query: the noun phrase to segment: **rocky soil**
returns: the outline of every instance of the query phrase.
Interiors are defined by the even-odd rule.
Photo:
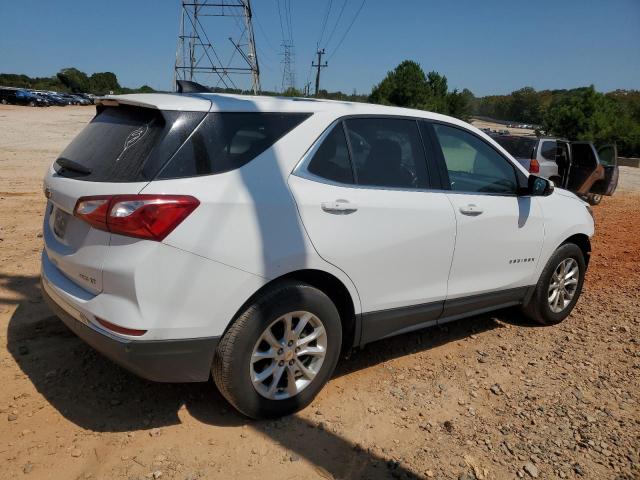
[[[175,385],[147,383],[113,365],[71,334],[43,303],[38,284],[41,221],[44,203],[40,182],[49,163],[93,113],[90,107],[36,109],[0,106],[0,392],[0,479],[175,479],[244,478],[277,479],[318,478],[387,478],[496,479],[533,478],[622,479],[640,478],[640,220],[640,197],[637,171],[623,170],[620,191],[595,208],[597,232],[583,297],[569,319],[556,327],[539,327],[527,322],[516,310],[508,310],[377,342],[341,361],[334,378],[311,406],[298,414],[278,421],[254,422],[237,415],[218,394],[212,383]]]

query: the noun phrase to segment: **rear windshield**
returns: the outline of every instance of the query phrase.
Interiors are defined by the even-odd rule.
[[[538,140],[534,138],[507,136],[498,136],[493,139],[515,158],[534,158],[534,151]]]
[[[187,177],[225,172],[242,166],[270,147],[280,138],[304,120],[310,114],[175,112],[128,106],[98,107],[98,114],[81,132],[62,153],[54,165],[56,172],[60,175],[88,181],[105,182],[134,182]]]
[[[131,182],[152,180],[204,117],[206,112],[187,112],[161,111],[154,109],[129,106],[99,107],[95,117],[66,148],[53,166],[59,175],[76,178],[87,181],[106,182]]]
[[[222,113],[209,113],[205,119],[178,152],[158,175],[159,179],[179,178],[222,173],[238,168],[248,163],[270,147],[282,137],[311,115],[306,113],[240,113],[224,112]]]

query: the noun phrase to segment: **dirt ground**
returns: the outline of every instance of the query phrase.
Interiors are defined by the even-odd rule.
[[[276,421],[250,421],[231,410],[212,384],[155,384],[138,379],[97,354],[67,330],[44,305],[38,285],[41,223],[45,200],[40,187],[48,165],[93,114],[93,107],[36,108],[0,106],[0,441],[0,478],[61,479],[176,479],[235,478],[286,479],[407,478],[480,479],[545,478],[622,479],[640,478],[640,263],[640,170],[622,169],[620,190],[595,209],[597,232],[583,296],[571,316],[557,327],[538,327],[525,321],[516,310],[503,311],[374,343],[340,362],[335,376],[310,407],[296,415]]]
[[[488,128],[499,131],[502,130],[508,130],[510,134],[519,135],[533,135],[535,131],[531,129],[514,128],[508,127],[506,125],[488,121],[474,118],[470,120],[471,124],[480,129],[484,128]]]

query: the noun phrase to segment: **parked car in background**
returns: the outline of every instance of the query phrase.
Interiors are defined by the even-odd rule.
[[[550,179],[557,185],[567,189],[577,194],[594,205],[599,204],[603,195],[612,196],[617,187],[619,175],[617,163],[617,151],[614,145],[606,145],[598,149],[590,142],[578,141],[573,142],[553,137],[535,136],[499,135],[493,138],[504,148],[526,169],[531,173]]]
[[[69,100],[62,97],[56,93],[52,92],[44,92],[43,95],[45,95],[53,105],[60,106],[66,106],[70,104]]]
[[[47,198],[43,228],[42,294],[69,329],[108,357],[139,375],[157,381],[207,381],[211,374],[224,397],[243,414],[256,418],[285,416],[307,406],[331,377],[341,351],[395,335],[518,304],[531,319],[546,325],[564,321],[579,299],[589,258],[594,225],[589,206],[572,194],[527,171],[487,135],[458,119],[423,111],[359,103],[210,94],[127,94],[102,99],[95,117],[54,162],[43,181]]]
[[[4,87],[0,87],[0,103],[4,104],[25,105],[34,107],[39,106],[49,106],[50,102],[43,98],[36,95],[36,94],[25,89],[21,89]]]
[[[91,94],[83,93],[79,93],[74,95],[83,99],[87,102],[82,104],[94,104],[95,100],[95,96]]]
[[[78,105],[81,103],[79,98],[71,94],[63,93],[58,93],[58,96],[64,100],[66,100],[68,105]]]

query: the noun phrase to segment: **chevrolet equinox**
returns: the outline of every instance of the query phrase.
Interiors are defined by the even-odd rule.
[[[42,259],[42,284],[45,298],[67,326],[96,350],[139,376],[156,381],[181,382],[214,381],[225,398],[242,413],[255,419],[287,415],[308,405],[331,376],[342,351],[391,336],[518,304],[526,315],[546,326],[567,318],[579,298],[589,257],[594,224],[588,204],[545,179],[530,174],[491,138],[463,121],[430,112],[359,103],[193,93],[121,95],[98,100],[96,115],[58,157],[45,176],[44,187],[47,198]]]

